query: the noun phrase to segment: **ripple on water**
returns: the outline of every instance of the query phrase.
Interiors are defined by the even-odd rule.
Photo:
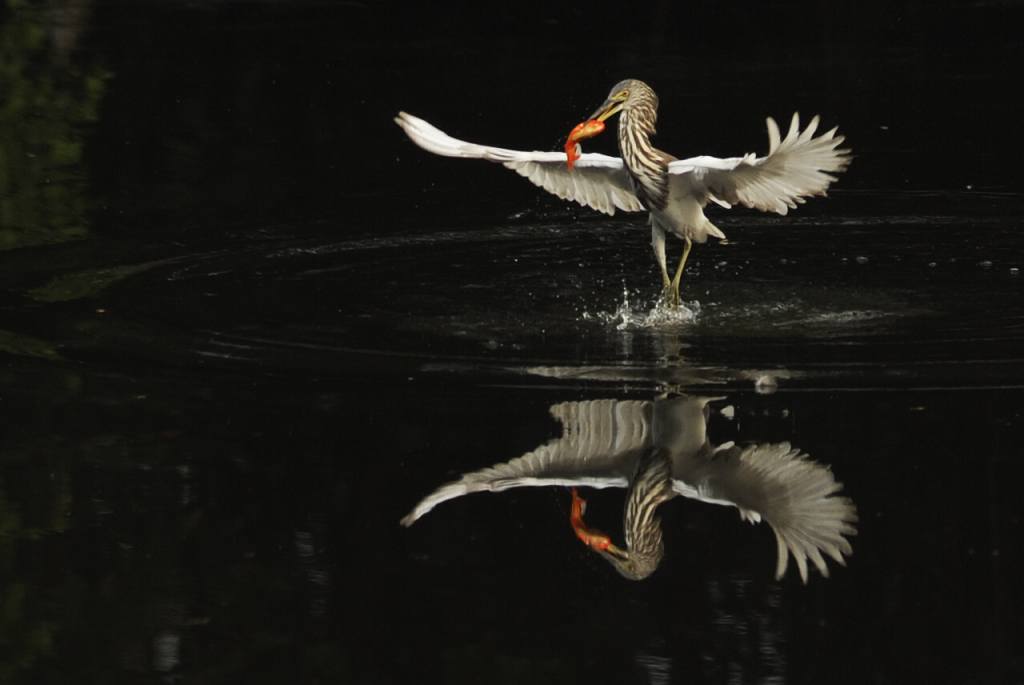
[[[960,268],[950,255],[962,251],[961,235],[952,234],[949,250],[929,232],[917,228],[851,231],[849,218],[825,223],[814,225],[729,231],[737,237],[728,245],[706,245],[694,251],[683,282],[684,306],[671,309],[657,299],[660,280],[642,227],[630,222],[573,222],[504,226],[474,231],[322,241],[272,241],[59,277],[51,287],[26,291],[39,307],[83,301],[88,322],[69,322],[64,338],[46,342],[64,355],[115,358],[140,355],[179,364],[185,354],[226,364],[309,370],[361,367],[367,355],[423,360],[436,366],[455,359],[506,368],[562,367],[631,369],[678,368],[735,370],[734,377],[746,380],[749,369],[802,370],[801,378],[846,369],[861,373],[977,377],[978,362],[1014,369],[1024,337],[1024,303],[1017,278],[1004,269]],[[992,231],[987,236],[984,255],[1001,265],[1020,247],[1020,231]],[[979,304],[998,302],[998,316]],[[857,254],[869,258],[863,266],[852,260]]]

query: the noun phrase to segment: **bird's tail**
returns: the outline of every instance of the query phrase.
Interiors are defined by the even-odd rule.
[[[726,237],[723,231],[716,226],[706,217],[702,204],[694,196],[685,196],[671,203],[665,212],[654,211],[652,217],[658,227],[667,233],[680,236],[687,235],[692,238],[694,242],[701,243],[706,242],[708,236],[724,240]]]
[[[727,237],[722,230],[705,217],[704,218],[704,229],[706,234],[724,241]]]

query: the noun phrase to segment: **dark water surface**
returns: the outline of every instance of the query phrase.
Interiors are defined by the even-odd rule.
[[[1020,482],[1024,421],[1024,202],[1016,137],[1024,8],[1015,3],[905,3],[845,12],[826,4],[769,3],[756,10],[655,3],[631,15],[520,4],[501,13],[367,3],[88,3],[6,4],[0,37],[0,682],[397,682],[1024,683]],[[512,459],[561,434],[548,409],[564,402],[653,400],[684,395],[711,397],[706,428],[712,445],[791,442],[834,473],[860,514],[849,563],[802,585],[795,569],[775,582],[775,542],[767,525],[743,525],[735,510],[678,497],[661,508],[667,557],[649,580],[629,582],[572,537],[566,487],[527,488],[455,499],[406,529],[398,521],[431,490],[465,472]],[[642,217],[603,217],[562,204],[497,166],[435,158],[412,146],[390,120],[402,108],[465,138],[512,147],[549,149],[624,76],[647,79],[662,95],[658,145],[679,154],[732,154],[764,148],[763,116],[818,112],[846,133],[857,158],[832,193],[785,218],[738,210],[714,215],[730,242],[696,247],[687,271],[682,315],[655,309],[657,278]],[[587,490],[593,523],[621,540],[622,490]]]

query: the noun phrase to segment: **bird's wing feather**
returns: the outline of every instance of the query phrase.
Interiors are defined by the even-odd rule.
[[[625,487],[635,462],[641,452],[650,442],[651,403],[644,401],[595,400],[583,402],[567,402],[551,406],[551,414],[564,426],[561,437],[515,459],[465,474],[458,480],[443,485],[420,501],[400,523],[409,526],[440,503],[474,492],[497,492],[519,487],[568,486]]]
[[[475,144],[453,138],[420,118],[401,112],[394,120],[417,145],[435,154],[451,157],[482,159],[503,164],[558,197],[579,203],[610,215],[617,209],[627,211],[643,211],[642,206],[632,190],[627,173],[620,158],[590,153],[580,156],[572,170],[568,169],[566,155],[562,152],[521,151]]]
[[[853,552],[847,536],[856,535],[857,508],[849,498],[836,495],[843,486],[834,479],[830,469],[815,462],[788,443],[754,445],[743,448],[734,446],[717,451],[691,485],[689,492],[677,489],[682,494],[711,502],[732,504],[739,509],[741,518],[752,523],[767,521],[775,534],[778,552],[776,578],[781,578],[786,571],[789,553],[793,556],[803,582],[807,582],[807,559],[826,577],[829,573],[822,552],[840,564],[844,564],[843,554],[848,556]]]
[[[778,126],[772,118],[768,117],[769,151],[767,156],[758,157],[753,154],[724,159],[708,156],[700,156],[671,162],[668,168],[676,195],[695,195],[704,205],[709,199],[725,206],[739,204],[763,211],[770,211],[783,215],[805,202],[807,197],[824,194],[835,178],[832,174],[843,171],[849,164],[851,150],[840,147],[845,137],[836,135],[836,128],[814,137],[820,120],[816,115],[801,132],[798,114],[794,114],[786,138],[781,138]]]

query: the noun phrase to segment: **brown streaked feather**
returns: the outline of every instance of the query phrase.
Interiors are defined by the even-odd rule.
[[[630,175],[634,191],[647,210],[665,209],[668,201],[669,187],[668,164],[671,160],[670,156],[652,146],[649,139],[656,133],[658,99],[652,90],[640,81],[631,80],[619,84],[630,92],[620,115],[618,138],[620,152]]]

